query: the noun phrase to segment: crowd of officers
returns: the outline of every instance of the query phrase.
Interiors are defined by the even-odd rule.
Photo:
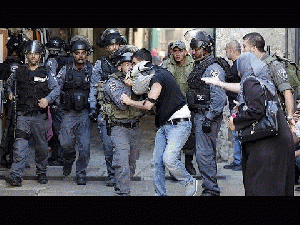
[[[154,172],[154,183],[156,195],[168,195],[165,186],[165,167],[169,170],[170,174],[185,187],[187,197],[197,194],[198,181],[192,176],[197,174],[192,162],[195,156],[202,179],[203,196],[220,196],[220,189],[217,182],[216,141],[223,117],[223,111],[228,97],[231,108],[237,96],[219,87],[203,83],[201,77],[218,77],[219,80],[236,83],[241,82],[235,66],[230,67],[226,60],[213,55],[215,43],[212,37],[201,30],[190,41],[191,55],[182,40],[169,43],[170,53],[163,61],[161,66],[152,65],[151,53],[147,50],[128,45],[125,37],[116,29],[108,28],[103,33],[97,45],[109,52],[107,56],[96,61],[94,65],[86,59],[93,49],[85,37],[78,35],[73,37],[69,44],[70,55],[65,55],[66,45],[60,38],[54,37],[44,46],[38,41],[22,40],[16,35],[11,38],[8,44],[9,56],[1,68],[2,78],[5,83],[5,93],[8,100],[4,107],[7,128],[4,133],[1,143],[1,166],[11,167],[5,181],[12,186],[21,186],[24,170],[28,163],[29,145],[35,149],[35,157],[37,181],[42,184],[47,184],[47,166],[56,165],[63,166],[63,176],[70,175],[74,162],[76,166],[76,184],[86,185],[86,171],[90,157],[91,124],[96,121],[103,145],[108,177],[106,185],[114,188],[116,195],[130,195],[130,181],[136,171],[136,161],[139,157],[141,134],[138,120],[155,107],[155,123],[158,128],[153,156]],[[283,84],[282,76],[277,79],[280,84],[279,88],[286,103],[287,118],[291,120],[293,110],[291,100],[290,86]],[[234,62],[241,53],[241,46],[236,42],[230,42],[226,47],[227,57]],[[235,147],[235,161],[226,167],[239,170],[241,165],[241,147]],[[185,155],[185,163],[181,162],[181,149]],[[46,47],[48,51],[47,59],[43,60],[46,53]],[[52,149],[50,158],[49,156],[49,145]]]

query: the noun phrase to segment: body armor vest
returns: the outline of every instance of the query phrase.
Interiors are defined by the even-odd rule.
[[[46,97],[50,92],[48,85],[48,70],[43,66],[39,67],[34,71],[30,71],[24,64],[18,68],[16,72],[17,90],[17,110],[23,112],[42,111],[46,111],[46,109],[41,109],[38,105],[38,100]]]
[[[124,108],[120,109],[110,98],[105,90],[105,85],[107,85],[107,81],[101,81],[98,85],[98,97],[97,97],[100,108],[106,118],[104,118],[110,122],[110,123],[114,121],[114,122],[128,120],[132,119],[139,120],[145,113],[145,111],[134,107],[124,106]],[[116,82],[120,85],[124,85],[124,93],[129,95],[130,92],[131,94],[131,98],[134,100],[138,100],[138,97],[133,93],[131,93],[131,91],[120,79],[115,73],[110,76],[110,79],[115,79],[121,82]]]
[[[89,108],[88,100],[90,88],[90,79],[92,72],[92,67],[91,63],[88,62],[83,70],[76,70],[74,69],[72,64],[68,64],[66,68],[66,77],[65,81],[63,85],[61,99],[62,105],[63,103],[64,110],[69,111],[70,109],[74,109],[78,111],[80,111],[84,109]]]
[[[230,67],[226,60],[220,57],[212,58],[214,57],[201,61],[196,61],[195,64],[194,68],[190,74],[187,80],[189,87],[189,89],[186,94],[188,104],[190,109],[192,110],[203,109],[207,110],[209,109],[210,101],[210,85],[205,83],[201,79],[207,68],[211,65],[215,63],[217,63],[222,67],[228,77],[231,74],[230,69]]]
[[[106,58],[102,60],[101,61],[102,75],[102,79],[104,80],[108,80],[109,76],[110,75],[116,72],[117,72],[117,70],[114,66],[110,59]]]

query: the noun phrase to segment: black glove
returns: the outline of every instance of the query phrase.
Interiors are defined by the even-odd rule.
[[[212,120],[208,119],[210,118],[205,117],[205,120],[204,120],[202,125],[202,129],[204,133],[210,133],[211,131],[211,126]]]
[[[97,119],[98,115],[96,109],[92,108],[89,114],[89,118],[94,122],[97,122]]]

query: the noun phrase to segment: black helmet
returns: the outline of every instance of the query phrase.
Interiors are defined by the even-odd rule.
[[[24,51],[25,54],[32,53],[39,53],[43,56],[45,54],[45,50],[44,45],[40,42],[36,40],[32,40],[30,41],[29,41],[25,44]]]
[[[196,33],[196,34],[192,39],[190,43],[190,48],[193,49],[198,48],[202,48],[208,52],[211,53],[214,48],[215,43],[214,42],[213,38],[205,32],[204,31],[200,31]]]
[[[112,44],[118,44],[123,45],[127,44],[127,38],[122,35],[121,34],[118,29],[113,28],[109,28],[105,30],[101,36],[100,40],[97,44],[99,47],[104,48]]]
[[[87,41],[80,40],[78,40],[71,43],[71,52],[73,52],[77,50],[86,50],[88,55],[89,54],[91,53],[91,48],[89,44],[90,43],[85,42]]]
[[[118,58],[117,65],[123,64],[121,63],[125,62],[131,62],[132,60],[133,53],[131,52],[126,52],[119,56],[119,60]]]
[[[118,50],[115,52],[112,58],[112,62],[116,65],[118,65],[124,62],[128,61],[132,61],[132,57],[133,53],[137,51],[139,49],[135,46],[131,45],[126,45],[124,46],[123,46]]]
[[[76,50],[86,50],[88,55],[92,53],[93,51],[88,40],[85,36],[81,35],[76,35],[71,39],[69,48],[71,52],[74,52]]]
[[[62,38],[56,37],[52,37],[49,41],[45,46],[49,49],[58,50],[62,51],[65,50],[66,44],[64,43],[66,42],[61,39]]]
[[[10,36],[9,35],[8,41],[6,45],[6,46],[8,50],[9,54],[13,51],[15,51],[21,53],[23,50],[24,44],[29,40],[26,36],[21,33],[17,34],[18,33],[15,33]]]

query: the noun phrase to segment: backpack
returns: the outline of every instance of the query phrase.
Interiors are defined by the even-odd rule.
[[[285,58],[283,58],[275,54],[265,59],[264,62],[269,66],[270,66],[272,62],[277,61],[281,62],[284,66],[286,70],[288,76],[289,82],[293,90],[298,90],[297,89],[300,85],[300,69],[298,65],[290,60]]]

